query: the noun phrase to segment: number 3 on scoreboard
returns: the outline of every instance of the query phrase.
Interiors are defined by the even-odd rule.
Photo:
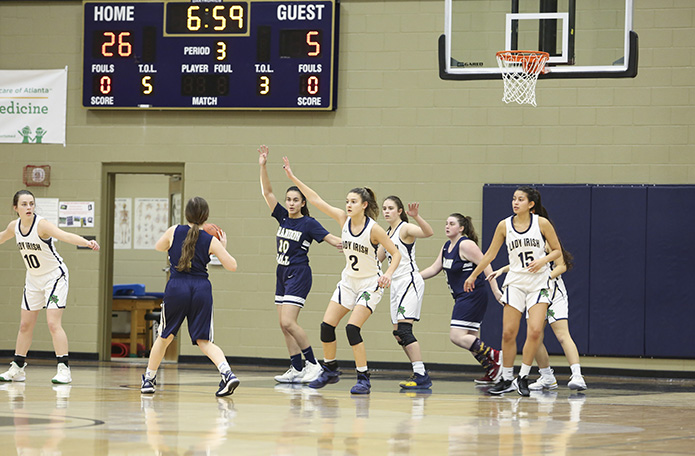
[[[258,78],[258,88],[257,93],[260,95],[268,95],[270,92],[270,77],[266,75],[260,75]]]

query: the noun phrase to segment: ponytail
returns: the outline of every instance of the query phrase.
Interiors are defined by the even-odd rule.
[[[193,197],[188,202],[185,211],[185,215],[187,220],[191,225],[182,246],[180,259],[175,269],[180,272],[189,272],[192,266],[192,262],[195,252],[195,247],[199,237],[200,227],[207,221],[209,214],[209,206],[205,199],[201,197]]]
[[[459,226],[463,227],[463,231],[462,234],[477,244],[480,242],[474,228],[471,216],[465,216],[459,213],[454,213],[449,216],[455,218],[458,222]]]
[[[361,200],[368,203],[367,207],[365,210],[365,215],[375,220],[377,219],[379,213],[379,209],[376,202],[376,196],[374,192],[368,187],[362,187],[358,188],[354,188],[347,193],[354,193],[360,196]]]

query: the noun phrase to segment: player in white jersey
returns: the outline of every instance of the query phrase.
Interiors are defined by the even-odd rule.
[[[35,213],[35,200],[33,194],[25,189],[14,194],[13,207],[19,218],[10,222],[5,230],[0,233],[0,245],[14,236],[27,270],[21,306],[21,321],[17,339],[14,359],[10,364],[10,369],[0,375],[0,381],[25,381],[26,357],[32,341],[33,332],[40,310],[45,308],[47,321],[58,362],[57,373],[52,379],[53,383],[71,383],[71,377],[68,356],[68,340],[62,325],[62,315],[67,303],[68,285],[68,269],[55,248],[54,238],[71,244],[98,250],[100,245],[95,241],[86,239],[76,234],[65,232]]]
[[[397,342],[401,345],[413,368],[413,373],[410,378],[399,383],[402,389],[426,389],[431,387],[432,383],[428,373],[423,362],[419,343],[413,334],[413,322],[420,320],[420,316],[424,293],[424,281],[419,273],[419,269],[415,259],[415,243],[417,238],[427,238],[434,234],[432,227],[419,214],[419,203],[409,203],[407,213],[400,198],[392,195],[385,198],[382,207],[384,218],[390,225],[387,232],[401,254],[401,260],[393,276],[390,292],[390,311],[393,328],[393,334]],[[386,252],[384,248],[380,246],[378,252],[379,260],[383,262],[386,257],[392,263],[392,256]],[[418,225],[409,223],[408,215],[414,218]]]
[[[357,383],[351,390],[351,394],[369,394],[371,386],[367,363],[366,350],[361,334],[361,328],[372,313],[381,298],[384,288],[390,286],[392,276],[401,260],[401,254],[384,230],[374,222],[378,214],[378,209],[373,192],[365,187],[352,189],[347,193],[345,210],[334,207],[327,203],[313,190],[292,174],[288,158],[284,157],[284,168],[288,177],[293,181],[311,204],[338,222],[342,229],[343,252],[346,258],[346,266],[324,315],[321,327],[321,337],[324,353],[323,370],[317,379],[309,383],[309,387],[320,388],[330,383],[338,383],[340,373],[336,359],[337,347],[335,333],[335,327],[348,312],[352,311],[346,327],[347,338],[352,347],[357,373]],[[377,257],[377,249],[380,244],[393,256],[393,262],[382,275]]]
[[[562,275],[573,267],[573,256],[562,246],[562,255],[555,261],[549,264],[550,268],[550,283],[549,292],[551,303],[548,308],[546,318],[563,350],[570,366],[571,376],[568,385],[569,389],[582,391],[587,389],[586,383],[581,373],[579,353],[569,331],[568,319],[569,317],[568,296]],[[550,364],[549,355],[542,341],[535,356],[541,378],[529,385],[529,390],[557,389],[557,382]],[[509,271],[508,265],[490,274],[489,278],[493,278]],[[547,218],[547,212],[539,214]]]
[[[553,226],[546,218],[533,214],[532,209],[540,213],[542,208],[540,192],[531,187],[521,187],[515,191],[512,200],[513,216],[499,222],[490,245],[482,260],[464,283],[464,291],[470,291],[475,288],[475,279],[495,258],[502,244],[506,242],[509,257],[510,271],[505,279],[501,301],[504,305],[503,316],[503,336],[502,343],[503,359],[502,378],[488,393],[497,395],[516,389],[521,396],[529,396],[528,377],[535,355],[541,342],[547,309],[550,302],[549,289],[549,272],[548,263],[558,259],[561,254],[561,247]],[[521,317],[528,309],[527,335],[523,350],[522,364],[517,381],[513,381],[513,368],[517,350],[516,339]],[[546,241],[551,252],[546,256],[545,249]]]

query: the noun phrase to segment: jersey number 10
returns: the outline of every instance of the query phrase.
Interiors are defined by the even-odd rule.
[[[31,255],[28,254],[23,256],[26,261],[28,267],[33,269],[38,268],[40,267],[40,263],[38,259],[35,255],[31,254]]]

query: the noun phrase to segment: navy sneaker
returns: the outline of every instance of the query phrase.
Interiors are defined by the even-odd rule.
[[[400,382],[400,387],[404,389],[429,389],[432,385],[431,380],[427,372],[423,375],[415,373],[408,379],[404,381]]]
[[[155,377],[151,379],[147,379],[143,373],[142,377],[141,392],[143,394],[152,394],[155,392],[156,380],[156,375]]]
[[[317,379],[307,384],[311,388],[318,389],[323,387],[328,384],[337,383],[342,372],[338,370],[332,370],[324,365],[322,370]]]
[[[357,383],[350,390],[351,394],[369,394],[371,389],[370,376],[369,372],[364,372],[364,373],[357,371]]]
[[[221,397],[231,395],[240,383],[239,379],[230,371],[222,375],[222,379],[220,382],[218,391],[216,392],[216,396]]]

